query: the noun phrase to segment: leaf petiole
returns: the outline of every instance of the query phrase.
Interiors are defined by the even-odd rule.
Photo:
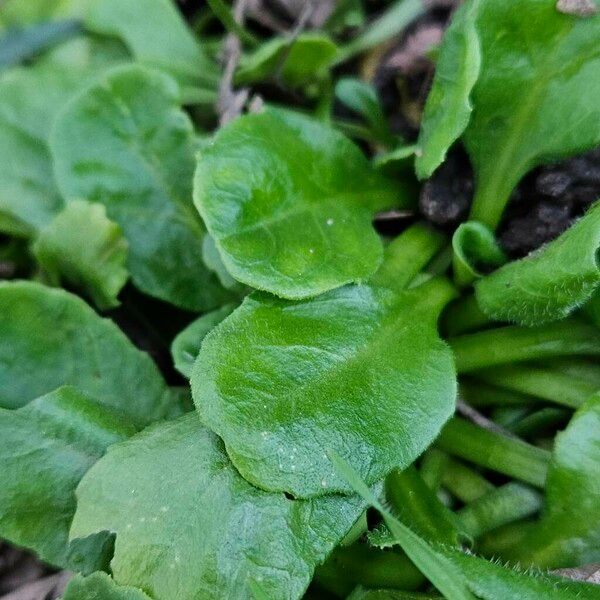
[[[547,325],[527,328],[514,326],[504,327],[450,338],[449,343],[454,353],[456,367],[459,373],[465,373],[489,367],[515,362],[570,355],[600,355],[600,330],[578,319],[565,319],[565,320]]]
[[[538,368],[527,365],[510,365],[486,370],[473,374],[478,378],[487,383],[521,393],[530,395],[571,408],[578,408],[594,394],[598,389],[594,382],[579,378],[572,375],[548,368]]]
[[[538,512],[542,505],[542,498],[540,494],[530,487],[516,482],[510,482],[500,487],[492,490],[460,510],[457,515],[461,526],[472,538],[477,538],[486,533],[506,524],[531,516]]]
[[[485,468],[510,476],[540,488],[544,487],[549,462],[551,453],[516,438],[512,438],[501,434],[484,429],[462,419],[454,417],[446,424],[436,442],[437,446],[449,453]]]

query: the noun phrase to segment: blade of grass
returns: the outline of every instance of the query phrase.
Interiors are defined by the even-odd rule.
[[[477,600],[470,591],[461,574],[457,573],[451,563],[441,556],[424,540],[394,517],[391,512],[384,507],[352,467],[335,452],[330,451],[328,455],[339,475],[345,478],[354,490],[360,496],[381,514],[387,527],[407,555],[433,584],[440,591],[450,600]]]

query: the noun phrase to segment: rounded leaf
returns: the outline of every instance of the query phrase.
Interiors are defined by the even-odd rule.
[[[406,468],[431,443],[453,411],[456,387],[452,354],[436,333],[437,313],[454,292],[445,281],[436,281],[410,291],[395,293],[386,289],[363,286],[347,286],[310,300],[290,302],[259,293],[251,294],[236,311],[206,336],[192,374],[192,393],[202,421],[224,439],[229,455],[241,474],[250,482],[266,490],[286,491],[300,498],[349,490],[348,484],[337,475],[326,452],[333,450],[345,458],[370,485],[387,474],[393,467]]]
[[[347,283],[364,280],[374,273],[382,259],[382,244],[371,223],[374,211],[396,204],[399,194],[390,181],[372,170],[359,148],[341,134],[316,121],[294,113],[271,109],[264,113],[248,115],[240,118],[218,132],[213,143],[201,151],[195,181],[195,203],[216,243],[227,269],[234,278],[255,288],[268,291],[286,298],[297,299],[316,295]]]

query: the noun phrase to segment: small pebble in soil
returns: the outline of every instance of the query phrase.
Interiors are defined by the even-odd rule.
[[[445,161],[427,181],[422,185],[419,203],[420,212],[430,221],[440,226],[453,228],[466,218],[472,201],[473,191],[473,175],[468,159],[462,150],[457,148],[450,153]]]

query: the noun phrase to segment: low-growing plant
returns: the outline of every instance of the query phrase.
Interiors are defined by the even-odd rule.
[[[400,0],[366,25],[360,1],[342,1],[318,27],[303,12],[293,33],[267,36],[264,28],[248,29],[238,6],[212,0],[191,26],[171,0],[71,0],[37,3],[9,0],[0,6],[0,262],[15,266],[0,288],[0,537],[73,574],[62,600],[201,600],[208,599],[495,600],[600,599],[600,586],[551,571],[600,563],[600,204],[590,205],[562,234],[525,257],[513,258],[495,234],[518,182],[536,166],[576,155],[600,144],[600,4],[587,2],[464,0],[435,52],[436,72],[423,111],[418,138],[410,141],[393,128],[375,87],[360,78],[350,59],[390,40],[426,11],[420,0]],[[453,231],[437,229],[418,215],[418,178],[431,178],[456,145],[464,145],[474,167],[475,191],[470,215]],[[241,114],[252,89],[262,94]],[[395,222],[394,235],[384,235],[386,218]],[[348,42],[347,24],[361,25]]]

